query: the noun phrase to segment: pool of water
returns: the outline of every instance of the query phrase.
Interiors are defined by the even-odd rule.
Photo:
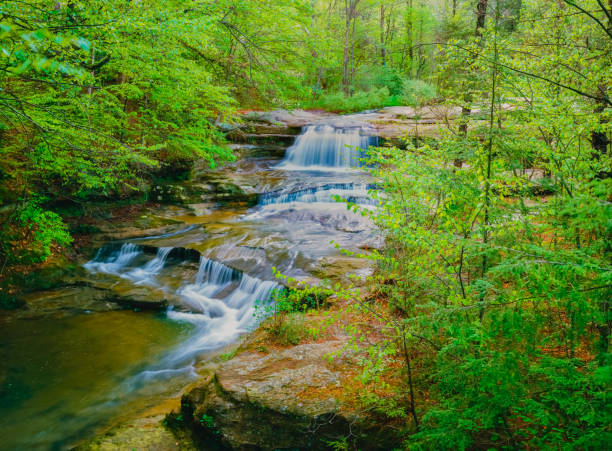
[[[132,403],[144,406],[145,398],[136,395],[130,382],[163,354],[189,336],[192,328],[189,324],[173,322],[160,315],[144,312],[111,311],[56,318],[24,319],[0,323],[0,450],[65,449],[79,439],[93,432],[121,409]],[[157,391],[159,396],[165,392],[167,396],[181,387],[181,380],[175,379],[173,384]],[[155,398],[146,397],[146,403],[155,403]]]

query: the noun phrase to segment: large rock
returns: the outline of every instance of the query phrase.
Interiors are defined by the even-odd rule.
[[[160,289],[156,289],[144,286],[133,286],[126,290],[112,290],[115,292],[115,296],[110,300],[120,305],[131,309],[144,310],[162,311],[166,309],[168,305],[165,293]]]
[[[330,449],[330,442],[348,439],[361,449],[393,449],[395,435],[388,430],[368,421],[358,413],[345,407],[338,398],[347,379],[346,370],[349,363],[344,358],[331,363],[325,356],[341,349],[346,342],[338,340],[321,343],[305,344],[267,354],[251,351],[244,352],[219,367],[216,372],[203,383],[183,397],[181,415],[188,419],[194,434],[204,443],[208,442],[231,449]]]
[[[20,319],[46,317],[51,316],[58,317],[86,312],[102,312],[116,309],[114,302],[114,295],[110,291],[89,286],[85,283],[80,284],[68,285],[48,290],[38,291],[27,295],[23,298],[24,304],[23,308],[9,312],[4,312],[4,315],[0,316],[0,321],[3,319],[10,320],[20,318]]]
[[[289,111],[280,109],[267,112],[259,111],[255,111],[249,112],[243,115],[243,120],[247,122],[264,123],[266,124],[277,125],[283,124],[289,127],[300,127],[318,122],[328,117],[334,117],[336,115],[322,111],[317,111],[293,110]]]

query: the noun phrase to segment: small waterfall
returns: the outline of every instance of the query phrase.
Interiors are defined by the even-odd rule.
[[[233,280],[237,279],[239,277],[239,273],[233,269],[227,266],[202,256],[200,260],[200,264],[198,272],[196,276],[196,285],[203,285],[205,279],[210,285],[223,286],[228,284]]]
[[[364,127],[354,126],[342,128],[329,125],[306,126],[303,133],[297,137],[296,141],[287,151],[287,155],[278,167],[288,169],[329,168],[356,168],[361,166],[360,158],[362,158],[363,150],[376,143],[376,138],[363,133]]]
[[[164,268],[168,255],[172,251],[173,247],[161,247],[157,249],[157,254],[153,259],[148,262],[141,268],[135,268],[128,272],[119,275],[122,277],[128,279],[135,283],[137,285],[149,285],[156,286],[158,285],[154,277]]]
[[[190,322],[199,328],[195,335],[169,356],[170,361],[174,364],[186,361],[201,352],[212,350],[232,342],[241,334],[248,331],[256,324],[255,311],[257,303],[263,305],[268,301],[273,290],[281,287],[275,281],[264,281],[239,272],[215,261],[202,257],[195,283],[183,286],[178,292],[183,304],[190,308],[191,312],[168,310],[168,317],[175,320]]]
[[[144,256],[144,251],[142,247],[129,243],[124,243],[119,250],[113,250],[116,246],[107,246],[100,249],[94,259],[83,266],[92,273],[104,273],[114,275],[129,280],[138,285],[147,285],[158,286],[155,277],[164,267],[168,256],[173,248],[171,247],[160,247],[157,251],[156,256],[141,267],[133,266],[134,260],[138,257]],[[140,263],[141,258],[137,259]]]
[[[156,274],[163,268],[168,255],[173,248],[171,247],[160,247],[157,252],[156,257],[145,265],[143,269],[146,272],[150,274]]]
[[[106,246],[99,249],[94,259],[84,265],[84,267],[93,273],[99,272],[118,275],[122,269],[128,266],[135,258],[143,253],[142,248],[131,243],[124,243],[118,251],[114,246]]]
[[[376,189],[376,185],[372,184],[344,183],[332,183],[313,187],[309,187],[288,192],[272,192],[261,195],[259,199],[259,205],[263,206],[277,204],[296,202],[312,203],[319,202],[335,202],[336,195],[350,202],[362,205],[375,205],[378,203],[369,195],[368,191]]]
[[[165,358],[160,364],[159,371],[166,372],[183,364],[200,352],[216,349],[237,339],[239,335],[247,331],[256,323],[255,310],[257,303],[266,304],[273,290],[281,287],[276,282],[262,280],[242,273],[226,265],[202,256],[194,283],[185,284],[173,293],[189,311],[177,311],[170,309],[167,314],[170,319],[189,322],[197,326],[193,337]],[[137,285],[146,285],[156,287],[160,285],[156,277],[164,267],[173,247],[158,247],[155,257],[143,264],[144,248],[125,242],[119,249],[114,245],[101,248],[93,260],[85,264],[86,268],[93,273],[101,272],[127,279]],[[138,262],[133,261],[140,255]],[[170,287],[163,287],[167,292]]]

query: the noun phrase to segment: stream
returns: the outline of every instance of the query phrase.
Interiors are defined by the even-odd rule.
[[[148,408],[178,394],[188,384],[198,378],[198,364],[209,354],[230,344],[256,326],[265,305],[279,285],[273,276],[273,267],[284,274],[311,283],[344,281],[350,274],[365,276],[371,271],[366,261],[342,255],[331,242],[354,252],[364,247],[375,247],[378,239],[368,218],[349,211],[345,203],[335,201],[337,196],[370,209],[375,203],[369,194],[375,187],[359,167],[363,149],[378,142],[370,129],[354,115],[305,126],[281,159],[261,152],[257,145],[234,145],[246,156],[213,174],[215,178],[236,184],[244,193],[257,196],[254,206],[243,203],[222,207],[205,202],[160,208],[147,214],[173,220],[164,233],[104,244],[84,266],[89,282],[131,296],[165,299],[170,306],[162,313],[128,310],[91,311],[86,308],[72,314],[6,319],[0,325],[0,358],[3,362],[0,377],[0,450],[67,449],[123,415]],[[190,181],[194,186],[208,186],[209,174]]]

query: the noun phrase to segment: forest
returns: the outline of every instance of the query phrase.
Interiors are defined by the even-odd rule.
[[[367,431],[380,428],[391,442],[369,441],[351,430],[334,438],[321,427],[320,449],[404,449],[408,450],[533,449],[605,450],[612,444],[612,356],[610,351],[612,278],[612,0],[3,0],[0,6],[0,317],[4,326],[29,305],[33,291],[50,288],[37,275],[51,266],[71,269],[92,258],[101,223],[121,220],[111,211],[159,211],[167,202],[154,194],[160,185],[191,188],[195,172],[231,202],[240,188],[226,188],[209,175],[251,161],[233,143],[248,130],[254,114],[297,111],[327,120],[370,120],[376,130],[392,130],[393,140],[378,132],[376,145],[347,141],[347,130],[332,138],[362,149],[360,168],[367,176],[367,197],[344,192],[341,183],[357,186],[353,175],[335,175],[330,191],[344,212],[370,221],[382,245],[347,242],[344,235],[324,235],[340,262],[358,260],[372,271],[338,281],[334,275],[349,272],[332,261],[301,272],[292,270],[308,252],[266,258],[266,274],[239,267],[244,274],[299,289],[271,291],[272,306],[250,331],[265,331],[259,348],[278,354],[286,347],[320,343],[333,333],[346,339],[341,351],[327,357],[332,366],[349,353],[351,377],[338,396],[359,412]],[[190,246],[201,254],[198,281],[213,271],[203,261],[219,261],[234,271],[223,283],[237,280],[235,264],[212,244]],[[0,371],[0,412],[19,405],[9,364]],[[209,407],[194,426],[207,437],[223,436],[222,419]],[[256,244],[249,231],[239,247],[272,253],[274,233],[268,231]],[[195,214],[210,235],[227,205]],[[305,122],[290,152],[318,130]],[[266,121],[266,140],[273,140],[282,119]],[[182,412],[164,424],[184,430],[185,396]],[[312,189],[319,176],[307,173],[298,189]],[[267,194],[260,190],[250,208],[264,208]],[[222,449],[244,449],[227,435]],[[261,443],[252,449],[281,449],[280,444]],[[410,125],[412,133],[393,131],[396,124]],[[5,449],[39,449],[15,442]],[[404,111],[391,121],[382,111]],[[242,172],[236,171],[231,182],[238,185]],[[195,449],[216,449],[196,441]],[[275,224],[277,216],[257,220]],[[313,273],[321,283],[308,284]]]

